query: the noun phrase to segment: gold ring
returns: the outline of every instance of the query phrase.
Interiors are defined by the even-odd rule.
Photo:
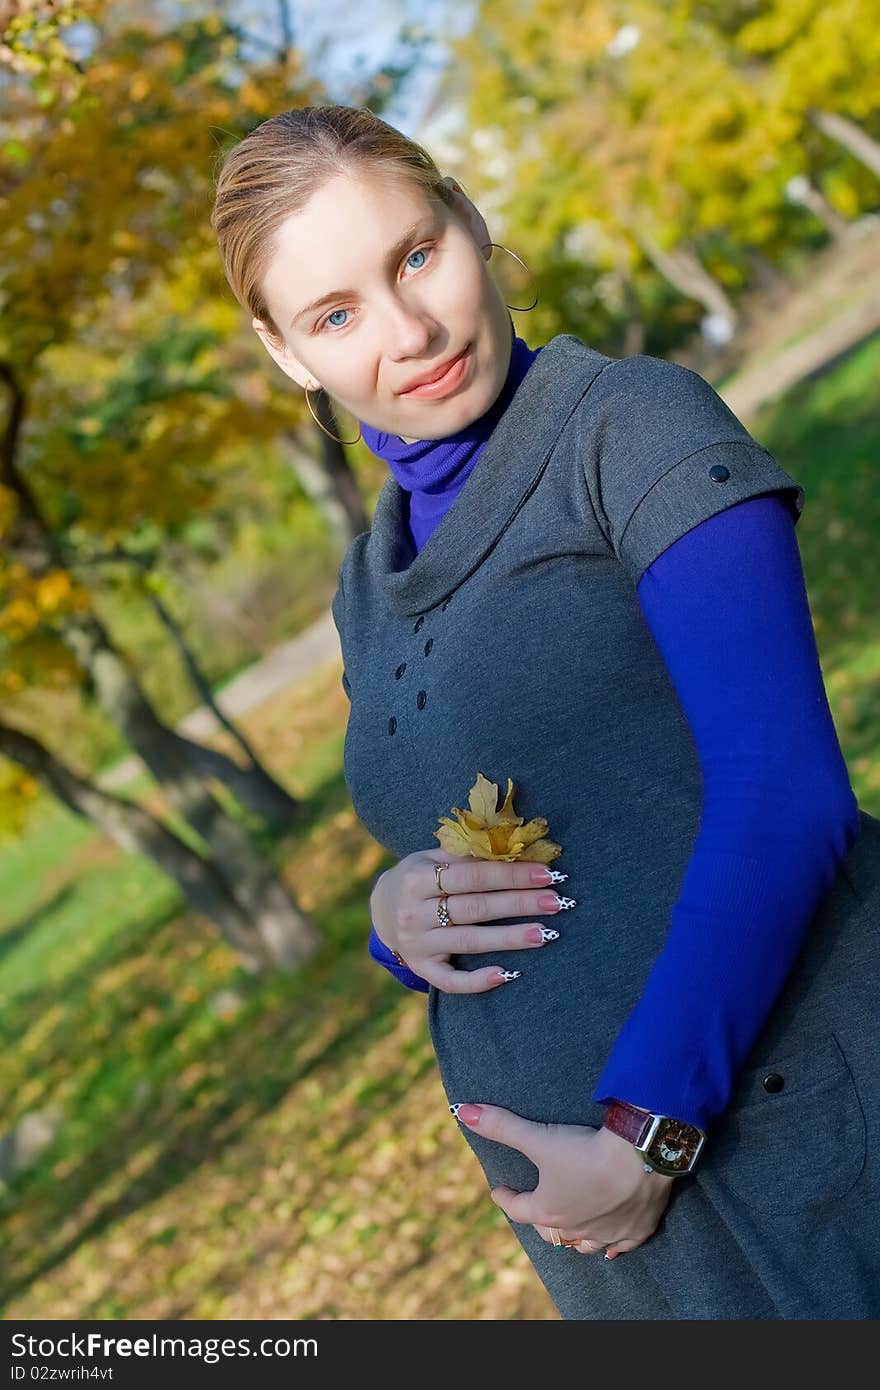
[[[578,1245],[583,1242],[583,1238],[566,1239],[560,1236],[561,1244],[567,1247],[573,1247]],[[590,1244],[587,1240],[585,1243]]]
[[[442,864],[435,864],[434,868],[436,887],[437,885],[438,894],[443,894],[442,886],[440,882],[440,874],[443,869],[447,869],[450,867],[449,863],[444,863]]]
[[[438,899],[437,914],[438,922],[441,927],[445,927],[450,925],[451,921],[447,906],[448,899],[448,895],[443,895]]]

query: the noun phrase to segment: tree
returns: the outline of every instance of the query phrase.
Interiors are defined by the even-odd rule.
[[[805,133],[805,100],[790,97],[795,75],[777,54],[766,64],[736,45],[755,19],[755,6],[711,0],[630,0],[624,10],[612,0],[580,0],[575,5],[543,0],[527,7],[484,0],[473,33],[454,45],[453,90],[465,93],[473,148],[462,158],[462,175],[479,183],[481,208],[501,219],[504,235],[526,244],[551,267],[546,288],[554,289],[554,265],[564,266],[573,249],[585,259],[597,298],[623,316],[640,302],[643,317],[668,318],[679,311],[644,273],[645,262],[683,293],[700,301],[707,315],[736,323],[736,294],[754,272],[756,252],[767,268],[816,236],[815,229],[786,194],[794,178],[811,176],[815,153]],[[581,304],[591,302],[581,273],[572,265],[561,287],[561,304],[549,306],[541,323],[547,334],[559,309],[576,325]],[[868,59],[853,62],[847,79],[867,103],[867,84],[858,73],[868,66],[877,38],[867,36],[869,0],[846,0],[860,17],[858,32]],[[803,10],[808,0],[774,0],[773,11]],[[824,31],[837,22],[837,7],[824,7]],[[802,55],[800,66],[811,69],[810,55]]]
[[[64,12],[93,22],[97,41],[88,61],[71,58],[49,6],[33,6],[4,52],[22,81],[10,82],[6,142],[0,148],[0,372],[7,408],[0,447],[4,552],[0,566],[0,628],[6,689],[43,678],[87,681],[102,707],[154,774],[171,806],[200,835],[227,890],[276,962],[299,962],[314,943],[313,931],[245,825],[225,812],[210,783],[230,780],[244,801],[253,782],[234,761],[165,727],[147,698],[130,660],[118,650],[94,606],[97,574],[84,581],[76,552],[83,535],[117,545],[135,538],[145,518],[171,528],[216,494],[226,452],[248,432],[251,443],[277,431],[279,419],[218,388],[217,360],[203,370],[203,356],[218,352],[210,335],[190,335],[189,378],[178,353],[185,332],[163,336],[163,322],[151,325],[160,350],[126,370],[114,328],[193,277],[205,275],[210,244],[205,198],[214,122],[240,126],[258,114],[224,75],[237,44],[212,17],[185,27],[185,38],[140,27],[117,30],[112,43],[101,34],[107,5],[64,6]],[[22,40],[28,26],[41,42],[32,50]],[[270,87],[251,94],[261,103],[275,95]]]
[[[726,59],[760,91],[767,107],[784,111],[795,126],[793,139],[805,163],[799,173],[815,182],[819,171],[839,215],[855,216],[864,206],[877,204],[876,177],[880,175],[880,142],[874,132],[880,131],[877,73],[880,66],[880,29],[875,0],[836,0],[832,6],[816,0],[765,0],[758,8],[741,0],[733,5],[724,0],[674,0],[674,8],[686,23],[711,29],[722,41]],[[831,159],[826,145],[814,139],[817,130],[874,176],[866,181],[858,180],[848,160]]]
[[[110,795],[80,776],[56,757],[38,740],[0,721],[0,751],[77,815],[91,822],[126,852],[141,853],[175,881],[189,905],[215,922],[231,946],[240,954],[244,966],[254,972],[268,966],[289,969],[302,965],[319,943],[314,927],[304,918],[296,938],[289,933],[264,933],[230,892],[227,877],[210,856],[197,853],[137,803]],[[33,794],[33,785],[19,784],[29,797]]]

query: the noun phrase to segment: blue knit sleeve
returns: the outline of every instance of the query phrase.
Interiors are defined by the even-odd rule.
[[[827,701],[791,511],[779,495],[745,499],[698,524],[658,555],[638,580],[637,596],[693,734],[702,772],[704,797],[701,824],[663,944],[638,1000],[617,1037],[592,1095],[598,1103],[615,1097],[708,1128],[729,1102],[732,1086],[790,972],[815,913],[859,833],[859,812]]]
[[[428,993],[430,987],[427,981],[408,968],[400,965],[389,948],[382,942],[377,933],[374,924],[371,923],[371,929],[368,945],[368,952],[373,959],[387,970],[402,984],[412,990]],[[383,870],[375,877],[374,886],[381,874]]]

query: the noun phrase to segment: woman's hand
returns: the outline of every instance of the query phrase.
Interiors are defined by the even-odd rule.
[[[452,993],[472,993],[490,990],[517,976],[494,965],[471,970],[456,970],[450,963],[450,955],[539,948],[558,938],[559,932],[538,922],[477,925],[504,917],[554,913],[575,900],[560,897],[548,886],[568,877],[535,862],[447,858],[440,849],[412,853],[380,876],[370,896],[371,920],[382,943],[403,958],[409,968],[440,990]],[[449,924],[440,925],[437,903],[445,895]],[[434,866],[443,864],[439,885],[438,889]]]
[[[571,1248],[581,1254],[597,1254],[605,1250],[610,1258],[621,1252],[632,1250],[646,1242],[656,1229],[668,1203],[675,1178],[647,1171],[640,1156],[631,1143],[604,1128],[536,1123],[498,1106],[459,1104],[456,1118],[478,1134],[521,1151],[538,1167],[539,1181],[534,1190],[518,1193],[502,1186],[492,1190],[491,1197],[513,1222],[533,1224],[542,1238],[553,1244],[552,1227],[565,1242],[580,1241]]]

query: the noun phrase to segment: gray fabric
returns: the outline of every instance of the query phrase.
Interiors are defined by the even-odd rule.
[[[513,778],[518,815],[546,815],[577,907],[556,922],[562,939],[539,952],[461,957],[461,969],[491,963],[524,970],[516,983],[476,996],[428,995],[428,1024],[448,1099],[497,1103],[536,1120],[598,1125],[602,1114],[589,1093],[659,951],[699,827],[702,777],[689,728],[639,607],[635,585],[643,569],[690,527],[744,498],[778,491],[799,519],[804,491],[750,436],[702,377],[650,356],[609,360],[569,334],[548,343],[524,379],[461,493],[417,556],[407,529],[406,495],[390,476],[377,501],[372,527],[348,547],[333,604],[351,705],[345,744],[345,776],[355,811],[369,832],[396,857],[434,847],[438,817],[464,802],[478,771],[503,787]],[[562,1315],[570,1319],[865,1318],[880,1315],[880,1202],[877,985],[880,980],[880,823],[861,811],[862,834],[816,916],[808,941],[736,1086],[731,1105],[714,1127],[695,1175],[678,1180],[662,1226],[645,1246],[610,1263],[551,1248],[528,1226],[512,1226]],[[524,1156],[461,1129],[492,1184],[533,1188],[536,1170]],[[784,1074],[785,1088],[772,1095],[760,1083],[768,1069]]]

